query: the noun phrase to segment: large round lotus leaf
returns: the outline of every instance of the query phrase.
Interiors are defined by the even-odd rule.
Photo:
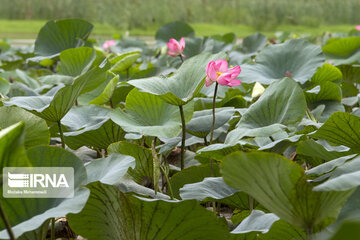
[[[181,22],[177,21],[179,22],[174,22],[163,25],[160,29],[156,32],[155,39],[159,41],[168,42],[170,38],[173,38],[179,41],[181,37],[193,37],[195,33],[194,32],[193,28],[185,22]]]
[[[242,67],[242,71],[239,78],[245,83],[249,83],[258,82],[267,85],[278,79],[286,77],[286,76],[291,77],[302,84],[311,79],[317,68],[322,66],[325,61],[325,59],[321,50],[320,46],[312,44],[304,40],[297,39],[293,39],[281,44],[271,45],[262,50],[256,58],[255,60],[255,64],[244,64]]]
[[[285,125],[290,127],[295,126],[302,120],[306,110],[306,101],[302,90],[298,84],[293,80],[289,78],[285,78],[275,82],[270,85],[256,103],[252,104],[242,117],[238,125],[238,127],[253,129],[272,125],[277,123]]]
[[[324,53],[329,61],[336,65],[346,64],[359,63],[360,61],[360,37],[359,37],[353,36],[355,37],[351,37],[340,39],[334,40],[322,47]]]
[[[139,198],[120,192],[117,187],[103,184],[96,182],[87,186],[91,191],[90,198],[81,213],[68,215],[69,224],[74,231],[90,240],[143,240],[148,239],[165,240],[209,240],[228,239],[229,235],[226,223],[223,219],[218,218],[212,213],[201,206],[196,200],[178,201],[167,201]]]
[[[135,132],[144,135],[168,138],[176,137],[181,131],[181,121],[179,108],[164,101],[158,96],[145,92],[141,92],[136,89],[133,89],[126,98],[125,111],[120,108],[115,109],[111,114],[111,120],[118,124],[127,132]],[[184,111],[186,120],[189,121],[193,113],[193,103],[190,103],[184,106]]]
[[[316,192],[312,190],[312,186],[305,177],[304,170],[296,163],[277,154],[261,152],[246,153],[242,152],[236,152],[225,157],[222,166],[222,173],[224,180],[228,185],[246,193],[250,195],[271,212],[291,224],[305,229],[319,224],[320,225],[336,218],[342,206],[353,191],[333,192]]]
[[[94,26],[90,23],[84,20],[78,19],[67,19],[63,20],[53,20],[46,23],[41,29],[39,33],[35,42],[35,48],[34,50],[36,55],[45,56],[52,56],[58,54],[64,50],[70,48],[75,48],[84,45]]]

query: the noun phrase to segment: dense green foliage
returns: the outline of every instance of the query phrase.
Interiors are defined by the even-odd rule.
[[[48,21],[40,31],[34,47],[14,48],[4,41],[0,43],[0,167],[68,167],[74,169],[74,196],[66,198],[0,198],[0,239],[15,239],[45,240],[48,232],[61,238],[61,221],[67,221],[67,234],[76,235],[95,240],[244,240],[310,240],[357,239],[360,222],[359,206],[360,180],[360,31],[323,36],[319,42],[285,33],[273,41],[259,33],[247,37],[239,43],[234,33],[197,38],[191,26],[183,22],[175,22],[161,26],[155,37],[156,43],[150,47],[140,39],[124,38],[103,42],[88,40],[94,25],[79,19]],[[185,36],[185,47],[174,40],[167,42],[171,37]],[[0,193],[4,192],[4,178],[0,178]],[[223,70],[216,63],[226,64]],[[174,57],[167,54],[169,49]]]

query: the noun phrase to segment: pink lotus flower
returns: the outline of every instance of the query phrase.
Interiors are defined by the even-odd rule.
[[[228,65],[227,60],[223,59],[217,59],[219,60],[209,62],[206,68],[206,72],[207,76],[205,80],[205,85],[208,87],[215,82],[219,82],[217,83],[221,85],[226,85],[230,87],[240,85],[241,81],[235,78],[240,74],[241,70],[240,66],[238,66],[228,69]]]
[[[171,38],[167,44],[168,50],[168,55],[175,57],[179,56],[186,57],[183,54],[183,53],[185,46],[185,40],[183,36],[180,40],[180,43],[176,40],[172,38]]]
[[[102,47],[107,50],[111,48],[109,47],[116,45],[116,44],[115,40],[107,40],[103,43]]]
[[[360,31],[360,25],[356,25],[358,26],[355,26],[355,30],[358,31]]]

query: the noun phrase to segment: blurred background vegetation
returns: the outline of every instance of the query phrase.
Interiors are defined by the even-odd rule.
[[[243,25],[259,31],[275,30],[280,26],[302,26],[314,28],[322,26],[341,25],[351,25],[360,24],[360,0],[221,0],[105,0],[1,0],[0,13],[0,19],[21,20],[44,20],[70,18],[82,18],[98,24],[124,30],[147,29],[155,29],[165,23],[180,20],[195,24],[230,25]],[[1,24],[5,24],[2,20]]]

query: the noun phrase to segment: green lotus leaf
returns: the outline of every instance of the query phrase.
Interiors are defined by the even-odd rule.
[[[93,160],[86,165],[86,169],[88,178],[88,183],[99,181],[102,183],[112,185],[118,184],[123,176],[125,175],[129,168],[135,168],[135,160],[133,157],[115,153],[109,155],[105,158],[101,158]]]
[[[200,149],[197,151],[198,157],[205,158],[213,159],[218,161],[222,161],[223,157],[233,152],[237,151],[242,150],[242,147],[239,145],[218,144],[212,144],[210,145]]]
[[[255,60],[255,64],[244,64],[242,67],[242,71],[239,77],[244,83],[251,83],[258,82],[262,84],[268,85],[277,80],[287,76],[291,76],[296,81],[302,84],[311,79],[311,78],[318,68],[322,66],[325,61],[323,54],[320,47],[300,39],[293,39],[281,44],[271,45],[263,49],[257,56]]]
[[[350,149],[346,147],[342,146],[334,147],[330,146],[326,141],[320,141],[320,140],[316,142],[313,140],[309,139],[309,140],[302,141],[297,147],[296,151],[298,155],[299,154],[313,158],[317,158],[320,159],[320,162],[324,161],[328,161],[341,157],[348,155],[349,155]]]
[[[128,169],[128,173],[134,181],[140,184],[146,185],[150,185],[153,181],[153,158],[151,150],[142,146],[135,144],[123,141],[111,144],[108,148],[108,153],[115,153],[127,155],[134,157],[136,162],[136,165],[134,169]]]
[[[277,81],[270,85],[256,103],[252,104],[242,117],[237,127],[254,129],[253,128],[263,127],[278,123],[290,127],[295,126],[301,122],[306,110],[306,103],[304,95],[300,87],[293,79],[288,78],[284,78]]]
[[[345,162],[342,165],[341,162],[337,162],[338,166],[330,173],[330,177],[325,181],[313,188],[316,191],[345,191],[360,186],[360,157],[356,157]]]
[[[23,121],[25,124],[25,134],[24,138],[25,144],[24,142],[26,148],[32,147],[38,145],[48,145],[50,140],[50,135],[46,121],[40,118],[35,115],[24,110],[18,107],[8,107],[4,106],[0,108],[0,128],[2,129],[10,126],[13,124]]]
[[[64,132],[65,140],[66,144],[71,148],[76,149],[82,146],[89,146],[94,147],[100,149],[105,149],[112,143],[122,140],[125,134],[121,127],[114,123],[110,118],[110,109],[94,105],[84,106],[74,107],[65,115],[61,122],[67,127],[68,131]]]
[[[76,77],[88,71],[91,67],[96,57],[96,55],[95,50],[89,47],[80,47],[76,48],[73,48],[65,50],[60,53],[60,62],[58,66],[59,70],[58,71],[59,74],[66,75],[74,77]]]
[[[325,63],[322,67],[317,69],[316,73],[312,76],[311,81],[312,84],[318,84],[316,85],[326,82],[340,82],[342,79],[343,75],[339,68],[327,63]]]
[[[301,121],[306,111],[306,102],[303,91],[298,84],[293,79],[287,78],[283,78],[272,83],[258,100],[248,108],[248,110],[244,113],[235,130],[231,131],[226,138],[225,143],[230,144],[234,144],[240,139],[245,136],[249,136],[253,137],[258,136],[268,137],[278,132],[282,132],[284,128],[292,128],[298,125]]]
[[[163,100],[158,96],[144,92],[141,92],[136,89],[133,89],[126,98],[125,111],[119,108],[115,109],[111,114],[111,119],[122,127],[126,132],[135,132],[144,135],[168,138],[176,137],[181,131],[181,124],[179,108],[168,103]],[[193,112],[193,104],[187,104],[184,108],[184,110],[187,121],[189,121]]]
[[[343,82],[346,83],[352,83],[350,84],[359,83],[360,81],[360,65],[341,65],[337,68],[341,70],[343,77]],[[357,91],[356,91],[355,95],[359,92]]]
[[[40,87],[40,84],[33,78],[29,76],[28,75],[28,74],[23,71],[19,69],[17,69],[15,70],[17,77],[18,75],[19,80],[27,86],[31,88],[31,89],[35,89]]]
[[[193,117],[190,122],[186,125],[186,128],[187,132],[191,133],[192,135],[204,138],[205,137],[210,133],[211,129],[212,121],[213,117],[212,114],[212,110],[201,110],[203,111],[198,111],[194,112]],[[216,129],[222,126],[227,123],[235,112],[234,108],[230,107],[226,107],[228,108],[216,108],[215,113],[215,128],[213,129]]]
[[[202,207],[194,200],[175,202],[139,198],[120,192],[117,187],[102,184],[97,182],[88,185],[91,191],[91,195],[85,208],[78,215],[70,214],[67,216],[70,224],[74,231],[90,240],[94,239],[99,240],[129,240],[152,239],[206,240],[228,239],[229,235],[226,223]]]
[[[22,121],[12,125],[8,127],[1,130],[0,133],[0,160],[1,158],[0,166],[2,170],[5,167],[14,167],[16,166],[31,167],[31,163],[28,161],[24,145],[24,133],[25,125]],[[0,182],[2,188],[3,180],[1,177]]]
[[[263,211],[257,210],[253,210],[250,215],[239,224],[231,233],[236,234],[246,233],[255,231],[258,232],[265,233],[269,232],[270,228],[272,227],[273,223],[281,219],[274,214],[272,213],[264,213]]]
[[[247,53],[255,53],[260,50],[261,50],[266,46],[268,39],[266,36],[260,33],[255,33],[255,34],[248,36],[244,38],[242,46],[244,51]]]
[[[349,147],[353,150],[359,152],[360,150],[360,118],[356,116],[349,113],[341,112],[334,112],[330,117],[315,133],[311,135],[314,138],[319,139],[323,139],[328,141],[339,145],[343,145]]]
[[[181,199],[185,200],[194,199],[201,201],[213,201],[217,202],[238,208],[242,210],[249,209],[249,197],[248,195],[233,188],[228,186],[221,177],[208,177],[203,179],[203,181],[195,183],[185,184],[180,190],[180,195]]]
[[[306,91],[305,94],[307,101],[307,102],[311,103],[323,101],[338,101],[340,102],[342,98],[342,94],[341,87],[338,85],[334,83],[330,82],[325,82]]]
[[[35,42],[35,48],[34,50],[36,55],[45,56],[51,56],[56,55],[66,49],[79,47],[84,45],[94,26],[88,22],[84,20],[78,19],[66,19],[64,20],[53,20],[46,23],[41,29],[39,33]]]
[[[230,196],[238,192],[238,190],[228,186],[221,177],[206,177],[203,181],[189,184],[185,184],[180,190],[180,196],[182,200],[195,199],[201,201],[207,198],[214,199],[222,199]]]
[[[0,95],[1,93],[4,97],[5,96],[9,93],[10,89],[10,85],[9,81],[8,81],[5,79],[4,78],[0,77]]]
[[[251,232],[240,234],[236,234],[235,232],[231,232],[231,240],[244,240],[242,239],[251,240],[255,240],[259,239],[264,240],[282,240],[286,239],[299,240],[308,240],[306,233],[303,229],[294,226],[280,219],[280,220],[274,222],[269,226],[272,221],[268,221],[266,225],[266,223],[260,214],[255,218],[250,219],[255,221],[248,222],[247,226],[252,229],[255,229],[256,226],[262,226],[264,230],[270,227],[269,231],[263,234],[256,232]],[[270,220],[275,217],[272,215],[266,215]],[[258,223],[259,219],[262,222]],[[262,225],[259,223],[263,223]],[[257,211],[259,210],[254,210]]]
[[[108,82],[101,94],[89,102],[89,104],[93,104],[102,105],[108,103],[111,99],[116,89],[119,78],[116,74],[109,82]]]
[[[304,229],[313,229],[324,228],[331,220],[335,220],[342,206],[353,191],[352,190],[339,192],[316,192],[312,190],[312,186],[307,180],[305,176],[304,171],[300,166],[288,159],[276,154],[271,153],[259,152],[247,153],[237,152],[225,157],[222,166],[222,174],[224,179],[227,184],[254,197],[259,203],[285,221],[291,224]],[[308,203],[305,206],[304,202]]]
[[[112,68],[111,66],[110,71],[116,74],[118,74],[130,68],[136,61],[139,57],[141,57],[140,51],[134,51],[130,52],[124,53],[111,59],[110,62],[112,64]]]
[[[353,155],[349,155],[341,157],[334,159],[331,160],[321,164],[306,171],[306,174],[309,175],[315,175],[319,176],[330,172],[336,168],[342,165],[347,161],[357,156],[356,154],[351,154]]]
[[[335,65],[348,64],[359,63],[360,61],[360,37],[354,36],[352,37],[351,37],[339,39],[334,40],[325,45],[322,49],[328,60],[329,61],[333,63]]]
[[[173,175],[171,179],[170,178],[170,183],[172,186],[174,197],[180,199],[180,188],[181,188],[186,184],[194,183],[202,181],[204,178],[214,176],[218,177],[219,175],[219,166],[214,164],[212,170],[209,164],[205,164],[205,165],[196,166],[192,166],[181,171]]]

